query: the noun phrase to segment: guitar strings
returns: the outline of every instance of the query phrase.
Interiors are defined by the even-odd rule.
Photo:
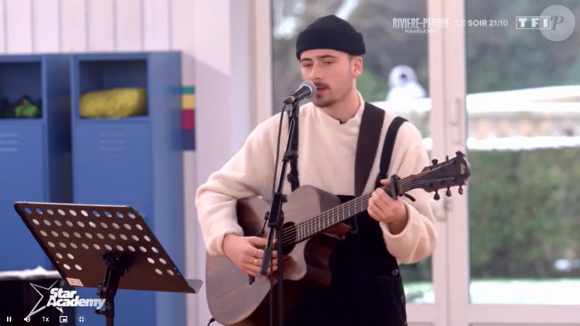
[[[339,205],[308,220],[300,222],[292,226],[287,228],[282,231],[282,246],[286,245],[295,244],[310,237],[315,233],[316,227],[329,218],[337,217],[337,211],[348,206],[354,206],[356,211],[359,206],[363,208],[359,212],[359,213],[368,208],[368,201],[373,193],[369,193],[345,203]],[[422,171],[416,175],[410,176],[399,181],[398,184],[399,188],[404,188],[408,186],[417,179],[434,171],[442,168],[447,165],[454,164],[451,162],[444,163],[433,169]],[[415,185],[419,186],[432,183],[432,181],[420,181]],[[382,189],[385,190],[390,196],[390,186],[383,186]],[[453,178],[438,179],[438,180],[453,179]]]
[[[368,206],[368,200],[372,194],[367,194],[337,206],[315,217],[297,224],[282,231],[282,236],[283,240],[282,244],[285,245],[297,243],[308,238],[316,233],[317,226],[320,226],[326,219],[338,217],[337,211],[348,206],[354,206],[356,211],[359,213],[365,210]],[[401,180],[399,183],[399,188],[404,188],[410,185],[414,181],[420,177],[439,169],[443,167],[442,165],[434,169],[423,171],[417,174]],[[432,183],[432,181],[421,181],[415,185],[419,186]],[[390,190],[389,186],[381,187],[390,194]],[[454,179],[452,178],[440,178],[437,180]],[[356,208],[360,206],[362,208],[359,212]]]
[[[368,202],[373,193],[369,193],[350,201],[337,206],[311,219],[298,223],[296,229],[302,231],[306,231],[304,236],[299,238],[307,238],[311,233],[315,233],[316,226],[321,226],[330,218],[334,219],[338,217],[339,221],[342,214],[337,214],[341,210],[345,211],[348,206],[349,213],[353,207],[355,212],[361,212],[368,208]],[[412,180],[405,180],[399,184],[399,187],[403,188],[409,185]],[[382,187],[390,196],[390,188],[386,187]]]
[[[334,218],[338,216],[336,212],[349,206],[354,207],[355,212],[359,210],[355,208],[361,207],[363,212],[368,206],[368,202],[373,193],[369,193],[350,201],[337,206],[313,218],[296,224],[283,230],[282,235],[283,240],[282,244],[285,245],[296,243],[309,237],[312,230],[329,218]],[[399,187],[403,188],[409,186],[412,182],[424,173],[421,173],[400,181]],[[381,188],[390,193],[389,185]],[[419,184],[430,183],[426,181]],[[301,231],[306,231],[304,235]]]

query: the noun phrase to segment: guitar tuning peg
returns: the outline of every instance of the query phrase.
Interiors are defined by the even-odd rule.
[[[437,191],[436,193],[435,191],[434,200],[438,201],[436,200],[440,200],[440,196]]]
[[[458,193],[461,195],[463,195],[463,191],[462,186],[463,185],[459,186]]]
[[[447,154],[446,156],[446,160],[449,160],[449,156]]]
[[[438,162],[438,160],[436,159],[434,159],[432,160],[433,166],[436,166]]]
[[[446,193],[447,197],[451,197],[452,194],[449,187],[448,187],[446,191]]]

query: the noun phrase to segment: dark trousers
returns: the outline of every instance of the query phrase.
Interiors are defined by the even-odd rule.
[[[303,296],[293,307],[287,316],[284,326],[407,326],[406,318],[405,299],[401,278],[397,268],[390,275],[380,276],[360,276],[340,279],[334,278],[332,283],[328,288],[314,291]]]

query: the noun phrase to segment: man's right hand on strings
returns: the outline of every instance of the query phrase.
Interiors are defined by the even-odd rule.
[[[253,236],[249,237],[240,236],[233,234],[229,234],[224,238],[223,245],[223,250],[225,254],[238,268],[246,273],[255,277],[260,274],[262,264],[264,255],[264,249],[267,243],[267,239]],[[273,271],[277,271],[277,260],[276,241],[274,240],[272,244],[272,260],[269,264],[271,267],[273,264],[273,269],[268,268],[268,276]]]

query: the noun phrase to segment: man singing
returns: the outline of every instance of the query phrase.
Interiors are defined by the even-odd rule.
[[[437,227],[431,207],[431,195],[421,189],[416,189],[409,192],[415,201],[402,197],[392,200],[376,183],[383,144],[389,127],[396,116],[386,111],[383,123],[381,139],[364,193],[372,193],[367,211],[356,217],[356,232],[348,232],[342,244],[333,251],[330,261],[332,280],[330,286],[321,291],[308,293],[296,303],[286,317],[285,326],[321,325],[362,326],[406,326],[405,297],[399,267],[399,263],[415,263],[431,255],[437,243]],[[352,199],[354,194],[355,157],[360,126],[365,103],[356,86],[356,81],[363,69],[362,55],[366,52],[363,37],[346,21],[332,15],[319,18],[298,35],[296,50],[303,79],[316,84],[316,92],[311,103],[302,106],[299,111],[299,149],[298,168],[300,185],[310,185],[339,196],[344,201]],[[259,275],[266,239],[244,236],[236,218],[236,199],[260,195],[266,200],[271,200],[276,161],[277,141],[280,115],[275,115],[257,126],[249,136],[244,145],[220,170],[212,174],[198,190],[196,200],[199,220],[209,255],[225,255],[241,270],[254,276]],[[388,171],[389,176],[395,174],[402,178],[419,172],[430,163],[420,132],[410,122],[404,122],[397,131]],[[287,116],[283,125],[280,153],[284,152],[288,134]],[[291,194],[291,185],[286,181],[284,193]],[[384,185],[389,182],[385,179],[380,182]]]

